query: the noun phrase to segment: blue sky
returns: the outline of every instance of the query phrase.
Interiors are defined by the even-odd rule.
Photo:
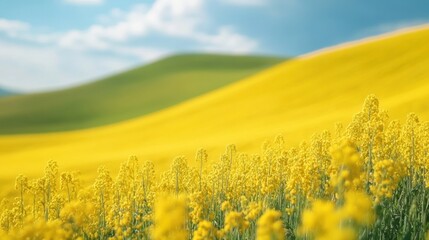
[[[376,0],[246,0],[86,0],[5,0],[0,2],[0,87],[26,92],[51,90],[81,84],[117,72],[150,62],[170,54],[185,52],[215,52],[241,54],[260,54],[290,56],[295,56],[340,43],[429,22],[429,0]]]

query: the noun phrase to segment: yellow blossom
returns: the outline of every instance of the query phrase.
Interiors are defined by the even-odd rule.
[[[281,240],[285,239],[285,232],[282,221],[281,220],[281,214],[279,211],[275,211],[275,210],[270,209],[265,211],[263,215],[258,219],[257,224],[257,235],[256,239],[261,240]]]

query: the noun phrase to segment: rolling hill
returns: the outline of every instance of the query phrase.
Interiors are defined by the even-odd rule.
[[[154,63],[147,65],[97,81],[93,83],[66,90],[39,94],[23,95],[5,99],[0,99],[0,134],[29,133],[37,133],[69,130],[92,127],[116,122],[144,115],[168,107],[239,80],[263,69],[285,60],[281,58],[257,56],[238,56],[199,54],[188,54],[169,57]]]
[[[346,123],[351,120],[353,114],[359,111],[366,96],[374,93],[380,98],[381,107],[388,110],[391,117],[404,120],[408,112],[414,111],[424,120],[429,119],[429,43],[429,27],[390,35],[316,53],[291,60],[261,72],[243,80],[180,104],[146,116],[102,127],[64,133],[32,134],[0,137],[0,157],[4,170],[1,170],[1,184],[12,184],[14,177],[20,172],[34,176],[40,173],[47,160],[55,159],[63,169],[79,169],[86,178],[95,176],[96,167],[102,164],[117,170],[119,162],[125,160],[130,155],[136,155],[141,159],[153,160],[159,170],[167,167],[175,156],[184,155],[193,160],[196,149],[203,147],[207,149],[210,157],[217,158],[227,144],[236,143],[239,151],[244,150],[251,152],[259,148],[263,140],[273,137],[278,134],[283,134],[288,145],[295,144],[309,137],[312,133],[333,128],[334,124],[339,121]]]

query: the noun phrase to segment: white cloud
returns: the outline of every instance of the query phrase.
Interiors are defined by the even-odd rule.
[[[163,47],[149,47],[137,43],[147,37],[157,36],[154,39],[180,40],[192,45],[192,51],[212,51],[232,53],[247,53],[253,51],[259,44],[254,40],[237,32],[234,28],[227,26],[219,26],[211,29],[207,29],[207,15],[204,8],[205,0],[157,0],[151,5],[137,5],[128,11],[113,9],[105,16],[99,17],[100,22],[92,25],[82,30],[76,29],[63,32],[56,32],[45,34],[37,34],[24,23],[9,20],[0,22],[0,30],[6,28],[12,41],[0,41],[0,85],[26,91],[56,88],[78,84],[105,74],[121,70],[141,61],[152,61],[171,53],[176,50],[178,46],[163,46],[152,41],[152,45]],[[19,39],[32,44],[12,44],[13,39]]]
[[[194,36],[203,44],[203,49],[205,50],[218,52],[239,53],[247,53],[253,50],[258,46],[257,42],[233,31],[233,29],[228,27],[222,27],[217,34],[211,35],[199,34]]]
[[[98,5],[103,3],[105,1],[103,0],[65,0],[63,1],[70,4],[81,5]]]
[[[117,47],[112,49],[113,52],[120,55],[137,57],[137,58],[142,60],[145,61],[152,61],[160,58],[165,56],[170,53],[170,52],[166,50],[150,48],[138,47]]]
[[[173,36],[186,37],[197,31],[197,27],[205,21],[204,4],[204,0],[157,0],[152,6],[147,13],[147,21],[153,30]]]
[[[30,27],[31,26],[27,23],[19,21],[14,20],[4,19],[0,18],[0,32],[4,32],[9,35],[13,35],[19,32],[25,31],[29,29]]]
[[[265,5],[270,1],[268,0],[222,0],[222,2],[223,2],[230,5],[243,6],[260,6]]]
[[[221,26],[216,29],[209,31],[202,29],[206,20],[204,5],[205,0],[157,0],[150,6],[140,4],[135,6],[128,12],[118,9],[114,9],[107,15],[101,17],[104,23],[94,24],[84,30],[71,30],[61,33],[38,34],[22,33],[17,36],[22,39],[44,44],[54,44],[66,49],[70,49],[88,51],[102,51],[116,53],[128,54],[132,53],[129,46],[125,48],[123,45],[132,40],[145,38],[153,33],[169,38],[178,38],[192,42],[200,50],[220,51],[240,53],[245,53],[250,52],[256,48],[258,43],[254,40],[237,32],[232,27]],[[141,51],[140,46],[137,54],[130,54],[145,59],[155,55],[162,56],[164,51],[158,49]],[[15,23],[16,27],[22,30],[26,29],[24,24]],[[155,54],[151,53],[143,57],[141,53],[155,52],[159,52]]]
[[[58,44],[63,47],[76,48],[80,49],[84,48],[101,50],[109,48],[111,42],[123,42],[133,37],[144,36],[147,31],[147,25],[145,17],[146,9],[143,5],[138,5],[132,9],[129,13],[123,15],[121,19],[115,23],[110,25],[106,25],[95,24],[84,30],[75,30],[69,31],[61,35],[58,39]]]
[[[0,77],[0,85],[4,87],[21,91],[37,91],[67,87],[76,85],[99,77],[103,75],[110,74],[128,68],[135,63],[127,58],[115,57],[98,56],[83,52],[66,50],[58,48],[34,46],[30,46],[2,41],[0,41]]]
[[[214,32],[216,33],[210,33],[200,30],[201,25],[205,22],[204,4],[204,0],[157,0],[152,6],[140,5],[135,6],[127,13],[117,9],[108,16],[103,17],[103,22],[110,22],[111,18],[116,19],[115,23],[106,25],[98,24],[93,25],[85,30],[75,30],[64,33],[58,39],[58,44],[63,47],[78,49],[110,50],[118,52],[119,50],[115,49],[115,45],[126,42],[132,39],[143,38],[151,33],[155,33],[175,38],[179,38],[195,42],[202,49],[206,49],[237,52],[250,52],[257,46],[257,42],[247,37],[236,32],[231,28],[225,27],[221,27]]]

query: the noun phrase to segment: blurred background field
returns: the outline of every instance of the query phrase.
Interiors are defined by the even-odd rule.
[[[238,56],[199,54],[191,54],[187,55],[179,55],[163,59],[154,63],[111,76],[86,85],[60,91],[35,94],[29,94],[0,99],[0,134],[14,134],[50,132],[72,130],[99,126],[142,116],[180,103],[184,101],[227,85],[253,74],[263,69],[281,62],[283,58],[256,56]],[[9,92],[0,92],[3,96]]]
[[[206,88],[221,87],[213,91],[172,106],[172,101],[179,101],[176,97],[166,104],[170,107],[136,118],[93,128],[66,132],[56,132],[37,134],[4,135],[0,137],[1,159],[8,159],[2,174],[2,186],[10,186],[17,172],[22,172],[31,176],[38,174],[48,159],[55,159],[65,170],[79,169],[85,178],[94,176],[97,167],[102,164],[117,170],[117,164],[131,155],[154,161],[157,169],[164,170],[175,156],[184,155],[192,161],[196,149],[204,146],[213,157],[221,155],[226,144],[233,143],[242,151],[257,151],[262,141],[283,133],[288,145],[294,145],[325,129],[332,130],[337,122],[348,123],[367,95],[372,93],[383,99],[382,105],[393,119],[403,120],[408,112],[416,112],[423,120],[428,118],[429,78],[429,44],[429,29],[422,27],[384,37],[373,39],[295,59],[290,59],[238,81],[239,76],[249,74],[264,66],[277,63],[280,59],[239,57],[233,70],[228,71],[230,64],[220,65],[231,84],[223,86],[211,85]],[[86,96],[96,99],[100,96],[108,96],[109,84],[115,84],[115,77],[90,85],[70,90],[70,94],[81,91],[83,96],[84,90],[99,85],[96,96],[91,90]],[[61,92],[48,94],[11,97],[0,100],[2,104],[28,99],[28,107],[30,102],[59,94],[51,103],[63,103]],[[108,116],[109,111],[122,111],[121,104],[127,105],[129,91],[124,91],[116,108],[91,113],[94,118]],[[197,56],[178,56],[149,65],[155,67],[179,59],[183,65]],[[36,128],[44,125],[28,125],[34,131],[59,129],[68,125],[64,124],[50,128]],[[143,113],[149,110],[139,109],[138,103],[129,105],[132,111]],[[62,111],[55,110],[52,116],[70,113],[66,106]],[[46,121],[50,115],[36,113],[40,120]],[[217,58],[226,59],[231,57],[207,56],[203,59]],[[114,122],[112,118],[108,117],[97,122]],[[77,121],[72,121],[76,127],[88,124]],[[135,90],[135,97],[146,97]],[[216,73],[202,75],[216,78]],[[169,87],[164,90],[166,94],[174,89]],[[187,98],[195,93],[189,91]],[[203,66],[205,61],[196,61]],[[98,104],[103,101],[93,101]]]
[[[257,151],[261,142],[278,134],[283,134],[289,147],[296,145],[314,133],[333,128],[336,122],[348,123],[367,95],[376,94],[392,117],[404,119],[406,113],[414,111],[426,119],[428,113],[428,40],[429,4],[426,0],[400,1],[343,1],[223,0],[219,1],[197,0],[123,0],[52,0],[30,1],[0,1],[0,160],[5,166],[0,172],[1,187],[10,191],[15,176],[20,173],[34,176],[48,160],[56,160],[65,170],[80,169],[85,178],[91,178],[100,164],[110,166],[113,172],[118,170],[117,164],[131,155],[156,162],[156,168],[164,169],[176,155],[184,155],[192,159],[197,148],[204,147],[216,158],[228,143],[236,143],[240,150]],[[361,43],[341,44],[362,39]],[[389,36],[378,37],[391,32]]]

